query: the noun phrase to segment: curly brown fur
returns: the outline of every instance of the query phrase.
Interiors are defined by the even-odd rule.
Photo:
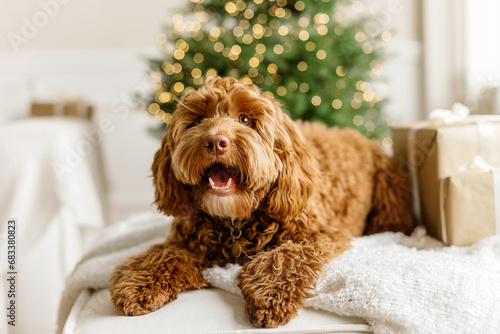
[[[310,289],[314,286],[316,281],[322,274],[324,265],[331,259],[349,248],[349,235],[341,229],[327,234],[314,236],[300,242],[289,240],[270,250],[259,254],[253,260],[246,263],[238,276],[239,286],[246,301],[245,310],[253,324],[260,327],[272,328],[286,323],[295,316],[300,308],[304,306],[304,300],[311,296]]]
[[[112,299],[117,312],[124,315],[143,315],[155,310],[166,303],[176,299],[179,292],[191,289],[198,289],[208,286],[201,273],[202,261],[185,250],[165,245],[156,245],[144,253],[133,257],[116,268],[112,273],[109,284],[112,289]]]
[[[205,86],[185,96],[180,102],[152,166],[158,209],[176,217],[167,241],[127,261],[113,271],[109,286],[116,311],[124,315],[145,314],[176,298],[180,291],[202,288],[207,285],[200,272],[208,266],[241,263],[243,267],[238,277],[240,288],[246,301],[245,310],[253,324],[260,327],[276,327],[287,322],[295,316],[314,287],[325,263],[349,248],[351,236],[388,230],[409,233],[414,228],[410,213],[410,195],[408,179],[397,174],[397,165],[385,155],[380,147],[354,130],[330,128],[320,124],[293,122],[270,94],[261,92],[257,87],[228,78],[213,78]]]

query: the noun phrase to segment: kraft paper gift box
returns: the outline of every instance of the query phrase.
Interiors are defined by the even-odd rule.
[[[441,211],[443,223],[442,232],[450,244],[458,246],[468,246],[486,237],[500,233],[500,171],[495,172],[461,172],[444,180],[441,190]]]
[[[443,233],[439,195],[441,181],[447,178],[458,174],[461,167],[469,163],[478,155],[482,155],[490,165],[496,166],[500,165],[500,118],[495,116],[474,116],[469,119],[465,119],[454,124],[438,124],[444,122],[434,122],[426,121],[413,124],[392,127],[394,158],[410,167],[416,191],[417,199],[415,209],[415,214],[424,225],[430,235],[447,243],[451,244]],[[457,237],[452,241],[458,244],[464,243]],[[480,134],[480,128],[486,128],[485,135]],[[410,149],[413,157],[410,162]],[[454,224],[452,220],[447,224]],[[400,173],[406,173],[402,169]],[[476,122],[479,118],[481,122]]]
[[[31,115],[36,117],[43,116],[67,116],[80,117],[90,119],[92,115],[93,108],[82,100],[72,100],[68,101],[49,103],[37,102],[33,102],[31,108]]]

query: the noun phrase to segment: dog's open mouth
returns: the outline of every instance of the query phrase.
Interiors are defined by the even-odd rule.
[[[215,163],[207,169],[208,181],[209,187],[211,192],[218,195],[227,195],[231,194],[236,190],[236,186],[239,180],[239,170],[236,168],[224,166],[223,164],[219,163]]]

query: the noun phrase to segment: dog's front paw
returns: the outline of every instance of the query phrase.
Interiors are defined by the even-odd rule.
[[[177,298],[177,294],[169,296],[164,290],[156,289],[151,289],[147,287],[129,287],[121,290],[113,294],[112,299],[116,310],[119,315],[132,316],[144,315],[157,310],[166,303]]]
[[[304,304],[303,299],[308,296],[308,290],[303,280],[296,276],[296,272],[276,270],[276,267],[273,268],[273,261],[267,261],[264,257],[261,259],[256,259],[246,264],[242,269],[238,277],[239,282],[239,286],[246,302],[245,311],[253,325],[263,328],[274,328],[287,323],[296,316],[298,311]]]
[[[297,315],[298,309],[302,306],[301,303],[296,300],[290,300],[289,298],[294,299],[292,295],[283,290],[288,288],[283,286],[282,288],[274,288],[266,289],[263,294],[259,293],[245,297],[246,301],[245,310],[249,317],[249,321],[255,326],[262,328],[275,328],[288,322]]]
[[[153,277],[141,272],[125,273],[117,268],[113,274],[111,279],[109,288],[114,306],[118,314],[128,316],[145,315],[158,309],[166,303],[176,299],[178,292],[173,290],[154,281]]]
[[[208,286],[201,273],[201,261],[183,250],[157,245],[144,253],[129,259],[119,266],[112,272],[109,284],[109,288],[114,306],[118,314],[130,316],[135,315],[144,315],[156,310],[165,304],[176,299],[179,292],[191,289],[197,289]]]

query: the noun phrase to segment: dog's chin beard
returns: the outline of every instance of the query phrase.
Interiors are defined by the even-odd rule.
[[[254,202],[251,195],[240,190],[238,190],[230,195],[222,196],[213,193],[208,190],[203,195],[201,201],[202,210],[214,217],[222,218],[239,219],[249,218],[254,208]]]

